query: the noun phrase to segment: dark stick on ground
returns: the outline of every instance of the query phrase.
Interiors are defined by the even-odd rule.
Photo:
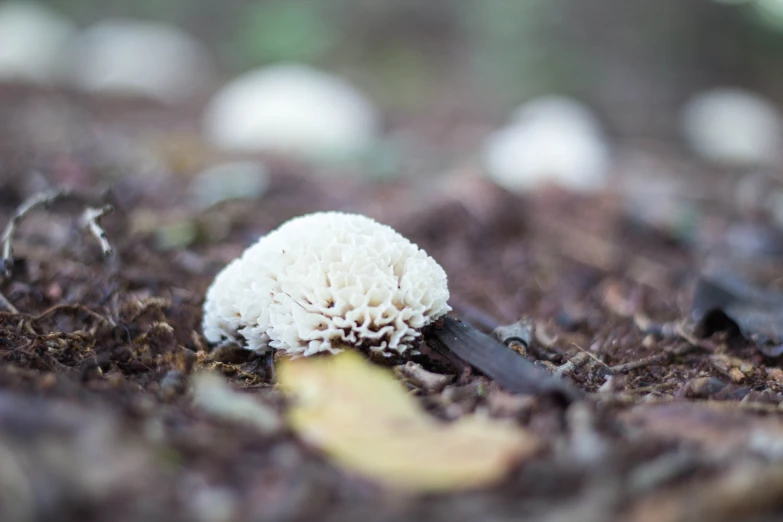
[[[510,391],[515,393],[545,395],[554,395],[569,403],[579,399],[583,395],[580,391],[563,380],[554,377],[504,345],[477,330],[467,322],[447,316],[441,326],[435,326],[429,330],[426,339],[428,346],[439,353],[451,353],[496,381]]]

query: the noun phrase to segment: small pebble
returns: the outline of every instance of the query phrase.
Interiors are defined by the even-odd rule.
[[[688,398],[707,398],[722,390],[727,384],[721,380],[715,377],[700,377],[689,380],[686,386],[685,394]]]

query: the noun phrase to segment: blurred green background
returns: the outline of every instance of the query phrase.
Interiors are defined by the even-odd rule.
[[[379,0],[224,0],[52,0],[47,2],[82,25],[108,17],[130,16],[163,20],[177,24],[208,44],[226,77],[257,65],[283,60],[306,62],[347,75],[387,108],[407,111],[459,107],[500,113],[534,94],[551,91],[577,95],[601,108],[612,106],[618,125],[630,132],[636,127],[657,128],[661,105],[676,104],[694,90],[718,84],[733,84],[750,88],[779,101],[783,70],[779,65],[783,44],[783,0],[728,1],[688,0],[484,0],[480,1],[416,0],[383,1]]]

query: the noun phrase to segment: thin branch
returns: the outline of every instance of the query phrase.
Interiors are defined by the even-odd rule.
[[[677,323],[675,326],[675,333],[681,338],[688,343],[688,346],[676,352],[676,355],[681,355],[695,349],[701,349],[707,352],[715,352],[717,348],[714,344],[707,339],[698,339],[697,337],[687,330],[684,323]]]
[[[29,198],[20,205],[13,214],[0,237],[0,243],[2,244],[0,258],[0,280],[10,277],[12,266],[14,261],[12,243],[14,234],[19,223],[26,215],[36,208],[49,206],[56,200],[69,194],[71,191],[63,190],[54,190],[39,193]]]
[[[75,311],[83,313],[109,325],[114,326],[113,322],[105,317],[96,312],[91,310],[83,305],[79,304],[59,304],[51,307],[40,314],[35,316],[29,316],[32,321],[35,322],[42,320],[60,311]]]
[[[622,374],[640,368],[660,363],[663,363],[673,355],[669,352],[661,352],[654,355],[644,358],[626,363],[613,366],[608,368],[609,374],[614,375]]]
[[[567,362],[555,368],[553,372],[553,375],[559,378],[572,374],[574,370],[584,367],[591,359],[589,352],[581,351],[571,358],[567,360]]]
[[[18,226],[28,213],[40,207],[48,207],[58,200],[66,198],[73,198],[79,201],[89,202],[95,199],[87,195],[76,193],[67,189],[55,189],[37,193],[26,200],[17,208],[0,236],[0,282],[10,277],[14,261],[12,244]],[[113,205],[105,205],[101,207],[89,206],[82,215],[82,224],[98,241],[105,256],[107,256],[113,252],[105,232],[99,224],[99,220],[114,210]]]
[[[100,208],[89,207],[85,210],[82,216],[82,226],[88,229],[93,236],[97,239],[101,247],[104,256],[109,256],[113,250],[105,232],[99,224],[99,220],[103,217],[113,212],[114,208],[112,205],[108,204]]]

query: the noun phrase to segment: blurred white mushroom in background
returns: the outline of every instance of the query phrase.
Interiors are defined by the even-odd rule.
[[[62,49],[74,32],[74,28],[68,20],[44,6],[34,2],[1,2],[0,7],[0,82],[29,83],[44,85],[54,83],[60,72]]]
[[[246,73],[231,82],[217,93],[207,108],[204,120],[204,131],[209,140],[222,149],[238,151],[272,151],[313,158],[347,157],[361,153],[373,144],[378,129],[378,116],[371,102],[345,80],[337,76],[301,65],[284,64],[267,67]]]
[[[771,102],[752,92],[735,88],[717,88],[696,95],[683,106],[681,117],[682,132],[690,148],[703,159],[711,163],[728,167],[742,168],[773,165],[780,160],[783,131],[777,110]]]
[[[485,143],[483,154],[485,166],[491,179],[501,186],[513,192],[525,192],[547,185],[558,185],[566,189],[577,191],[587,191],[598,190],[604,186],[610,163],[610,153],[599,123],[590,110],[580,102],[564,97],[551,95],[531,100],[516,110],[512,121],[508,126],[489,136]]]
[[[172,103],[184,101],[196,95],[210,79],[211,65],[206,53],[196,40],[178,28],[164,23],[129,19],[113,19],[100,22],[87,29],[75,39],[69,49],[68,78],[71,84],[78,89],[92,93],[149,98],[166,103]]]
[[[600,123],[590,108],[580,101],[564,96],[552,94],[530,99],[515,110],[512,115],[512,121],[519,122],[548,121],[558,121],[567,122],[574,125],[582,125],[585,129],[596,130],[600,127]]]

